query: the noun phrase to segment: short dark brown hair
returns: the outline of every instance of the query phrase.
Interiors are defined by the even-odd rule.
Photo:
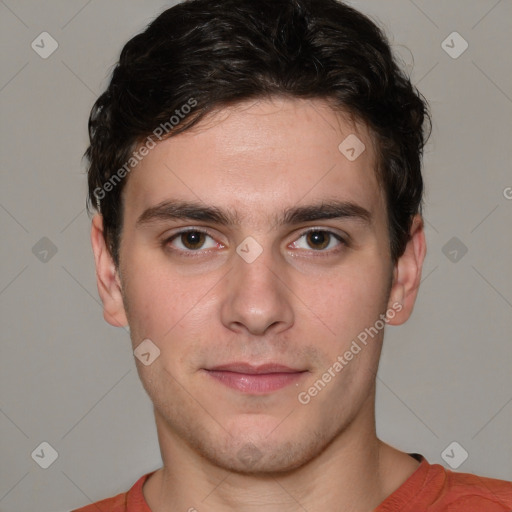
[[[408,240],[413,216],[421,211],[423,188],[421,163],[424,145],[430,133],[431,126],[427,103],[398,64],[383,31],[365,15],[337,0],[188,0],[165,11],[124,46],[107,88],[94,104],[89,119],[90,144],[85,154],[88,161],[88,211],[99,210],[103,216],[105,240],[116,265],[119,265],[119,248],[123,219],[122,190],[131,166],[137,164],[133,152],[143,143],[176,135],[196,124],[212,110],[246,100],[274,96],[309,99],[325,99],[335,108],[355,116],[370,128],[377,152],[377,172],[386,197],[389,226],[390,248],[393,261],[402,255]]]

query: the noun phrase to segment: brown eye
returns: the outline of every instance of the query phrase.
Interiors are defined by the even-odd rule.
[[[179,232],[168,238],[163,241],[163,246],[173,250],[184,255],[194,253],[202,253],[205,249],[223,248],[222,244],[217,243],[215,239],[211,235],[204,231],[196,229],[187,229]]]
[[[328,253],[332,253],[341,249],[348,244],[339,234],[327,230],[319,229],[310,229],[302,234],[292,245],[293,249],[309,250],[313,249],[314,252]]]
[[[308,244],[315,250],[319,250],[323,249],[329,245],[330,237],[331,239],[331,234],[324,231],[311,231],[306,234]]]
[[[191,250],[200,249],[204,243],[205,239],[205,233],[198,231],[189,231],[181,234],[180,239],[184,247]]]

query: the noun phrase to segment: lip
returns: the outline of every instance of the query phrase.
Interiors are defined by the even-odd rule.
[[[255,366],[244,362],[235,362],[213,367],[207,370],[212,371],[223,371],[247,374],[256,375],[262,374],[285,373],[298,373],[304,371],[302,370],[296,369],[283,365],[275,363],[269,363]]]
[[[218,366],[205,370],[207,374],[219,382],[231,388],[247,394],[266,394],[283,388],[296,382],[304,376],[309,371],[291,368],[283,365],[272,363],[255,366],[245,363],[241,363],[237,362]]]

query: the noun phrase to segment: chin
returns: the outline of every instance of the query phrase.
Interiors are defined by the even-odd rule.
[[[245,439],[237,439],[228,435],[224,440],[224,447],[220,446],[219,442],[212,443],[207,440],[196,440],[195,447],[198,452],[212,464],[225,470],[243,475],[262,475],[283,474],[297,469],[306,464],[322,453],[329,443],[325,436],[318,433],[308,433],[308,437],[301,439],[276,439],[270,440],[264,438],[260,441],[249,441]]]

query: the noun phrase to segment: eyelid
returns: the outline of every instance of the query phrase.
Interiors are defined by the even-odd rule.
[[[218,244],[224,246],[223,242],[218,242],[213,234],[206,228],[190,226],[191,227],[182,228],[178,231],[170,235],[164,237],[161,244],[165,247],[177,238],[186,233],[191,232],[197,232],[202,233],[208,236],[214,240]],[[187,253],[194,254],[192,253],[200,254],[211,250],[211,248],[207,249],[187,250],[173,248],[172,250],[179,253]]]
[[[293,243],[300,239],[311,232],[321,232],[326,233],[335,238],[339,242],[341,246],[349,246],[350,237],[345,234],[343,235],[339,233],[331,228],[323,227],[319,226],[317,227],[310,227],[303,231],[301,231],[300,235],[295,239]],[[318,255],[326,254],[330,254],[339,250],[339,246],[338,248],[332,248],[328,250],[302,249],[304,251],[312,252]]]

